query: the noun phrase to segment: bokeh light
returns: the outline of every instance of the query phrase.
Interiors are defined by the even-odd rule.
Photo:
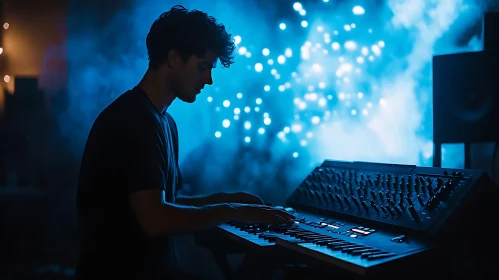
[[[275,173],[281,159],[297,162],[299,172],[285,175],[301,178],[309,168],[325,159],[370,161],[406,164],[431,165],[432,152],[431,60],[433,54],[480,50],[480,41],[475,36],[468,44],[456,46],[456,38],[481,17],[482,9],[469,0],[415,1],[406,0],[392,1],[278,1],[264,8],[244,1],[185,1],[179,3],[187,7],[205,11],[229,27],[237,47],[235,62],[230,69],[213,69],[214,84],[205,88],[193,105],[175,101],[168,110],[175,118],[180,135],[180,161],[192,154],[206,155],[199,152],[200,147],[209,145],[214,155],[208,158],[219,162],[203,165],[212,182],[226,176],[227,166],[236,166],[235,161],[255,162],[240,178],[261,177],[269,170]],[[67,112],[60,117],[61,128],[67,137],[76,140],[80,151],[94,118],[110,101],[126,90],[136,85],[147,68],[147,56],[144,39],[159,11],[169,10],[170,6],[162,1],[136,1],[127,13],[120,13],[108,24],[78,33],[72,32],[69,47],[71,60],[70,81],[71,100]],[[115,42],[126,42],[130,44],[104,52],[102,48],[109,39],[111,33]],[[252,157],[240,154],[240,150],[261,155],[270,154],[266,167]],[[444,157],[451,157],[452,153],[446,149]],[[126,27],[131,32],[121,32]]]

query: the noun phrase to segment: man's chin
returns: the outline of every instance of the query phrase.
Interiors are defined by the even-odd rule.
[[[188,103],[192,103],[196,101],[196,95],[186,95],[188,96],[184,96],[180,97],[181,96],[177,97],[184,102]]]

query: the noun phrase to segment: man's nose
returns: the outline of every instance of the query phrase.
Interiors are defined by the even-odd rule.
[[[212,75],[211,70],[207,76],[207,80],[206,78],[205,84],[212,85],[213,83]]]

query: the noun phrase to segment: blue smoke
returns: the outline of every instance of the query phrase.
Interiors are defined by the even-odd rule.
[[[342,160],[362,160],[430,165],[432,156],[431,97],[431,58],[433,54],[481,49],[479,37],[474,37],[466,47],[456,45],[457,37],[481,16],[482,8],[471,1],[459,0],[426,1],[422,0],[388,0],[382,5],[374,6],[373,1],[358,1],[339,4],[333,1],[297,3],[281,1],[267,5],[250,5],[247,1],[221,1],[180,1],[186,8],[203,10],[225,24],[235,37],[239,49],[235,64],[229,69],[214,69],[214,84],[202,93],[195,104],[186,104],[176,101],[169,109],[179,126],[181,159],[186,171],[196,175],[206,191],[215,186],[223,186],[229,183],[227,171],[237,172],[239,183],[258,192],[276,196],[285,196],[287,190],[276,190],[276,185],[294,184],[309,172],[311,166],[327,158]],[[83,28],[69,42],[71,67],[69,81],[70,107],[59,119],[62,130],[77,155],[81,154],[90,127],[99,112],[116,97],[139,82],[147,67],[145,38],[154,19],[173,5],[162,1],[133,1],[131,7],[112,14],[112,20],[97,29]],[[448,149],[444,154],[447,158],[457,155]],[[279,178],[276,173],[284,173],[286,179]],[[234,169],[244,165],[244,171]]]

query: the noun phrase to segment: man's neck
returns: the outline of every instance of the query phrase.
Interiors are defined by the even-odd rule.
[[[171,90],[169,86],[164,78],[162,79],[160,74],[155,70],[148,69],[144,76],[138,85],[138,87],[145,91],[148,97],[153,104],[160,112],[164,112],[171,104],[176,97]]]

